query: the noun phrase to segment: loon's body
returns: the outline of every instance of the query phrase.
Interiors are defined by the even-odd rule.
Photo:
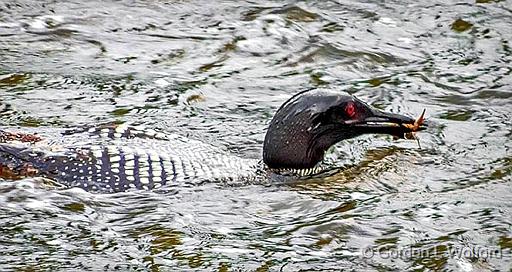
[[[17,172],[30,176],[44,176],[69,187],[79,187],[91,192],[116,192],[134,189],[156,189],[172,183],[187,183],[194,184],[211,181],[220,182],[229,182],[235,180],[249,180],[255,178],[259,164],[257,159],[244,159],[230,154],[223,149],[175,134],[166,134],[139,126],[115,125],[107,125],[83,130],[65,130],[60,133],[58,142],[34,141],[28,142],[12,141],[7,145],[0,144],[0,161],[4,165],[18,166]],[[84,143],[82,139],[88,139]]]
[[[149,129],[120,125],[59,132],[54,132],[53,141],[49,142],[31,134],[6,132],[3,137],[0,131],[0,174],[13,173],[19,176],[40,176],[49,178],[69,187],[80,187],[91,192],[118,192],[133,189],[145,189],[149,190],[175,183],[190,183],[194,184],[209,181],[219,182],[240,180],[249,181],[264,178],[261,173],[290,173],[298,175],[308,175],[317,173],[325,151],[336,142],[366,133],[383,133],[399,136],[412,130],[403,125],[415,123],[413,119],[401,115],[385,113],[371,107],[351,96],[332,91],[310,91],[297,94],[284,103],[273,118],[265,138],[263,150],[263,162],[257,159],[246,159],[235,156],[219,148],[174,134],[166,134]]]

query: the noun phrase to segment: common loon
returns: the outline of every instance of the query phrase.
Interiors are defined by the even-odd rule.
[[[0,176],[6,178],[36,176],[48,178],[68,187],[80,187],[87,191],[110,193],[136,189],[154,189],[174,183],[198,183],[208,181],[250,180],[265,177],[265,173],[275,175],[289,175],[304,176],[318,174],[322,169],[321,164],[326,150],[337,142],[364,134],[375,133],[388,134],[403,138],[405,134],[425,129],[424,125],[417,125],[414,119],[401,115],[381,111],[350,95],[331,90],[311,90],[296,94],[288,100],[278,109],[269,126],[263,143],[263,160],[240,158],[221,149],[202,142],[174,134],[166,134],[137,126],[115,125],[105,125],[94,128],[57,131],[53,129],[44,133],[49,135],[50,141],[40,137],[41,133],[34,134],[0,131]]]

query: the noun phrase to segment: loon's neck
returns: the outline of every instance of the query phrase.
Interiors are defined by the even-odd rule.
[[[320,173],[326,170],[328,168],[326,167],[321,165],[317,165],[317,166],[310,168],[301,169],[285,168],[274,169],[270,168],[267,167],[268,171],[281,175],[291,176],[302,177],[306,177],[315,175]]]

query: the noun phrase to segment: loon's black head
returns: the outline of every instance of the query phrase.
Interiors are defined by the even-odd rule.
[[[264,140],[263,153],[264,163],[269,167],[275,169],[307,169],[313,167],[322,160],[325,152],[329,147],[342,140],[352,138],[363,134],[374,133],[388,134],[401,137],[406,133],[412,132],[410,128],[403,125],[414,124],[415,120],[409,117],[397,114],[387,113],[374,108],[352,96],[338,92],[327,90],[315,90],[300,93],[292,97],[279,108],[271,122]],[[417,130],[424,130],[423,126]]]

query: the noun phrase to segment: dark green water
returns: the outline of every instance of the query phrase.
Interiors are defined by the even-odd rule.
[[[314,180],[269,186],[256,184],[232,187],[213,184],[191,187],[176,186],[176,190],[162,194],[144,191],[106,195],[90,194],[78,189],[58,189],[39,180],[0,181],[0,271],[185,271],[340,271],[512,271],[512,74],[512,5],[510,1],[248,1],[110,1],[4,1],[0,2],[0,123],[2,127],[71,127],[112,122],[133,122],[222,146],[242,158],[260,158],[265,128],[280,104],[297,91],[318,87],[345,90],[382,109],[416,116],[426,107],[430,128],[420,134],[422,149],[413,141],[394,141],[388,136],[365,136],[338,144],[328,156],[347,162],[347,170],[325,180]]]

